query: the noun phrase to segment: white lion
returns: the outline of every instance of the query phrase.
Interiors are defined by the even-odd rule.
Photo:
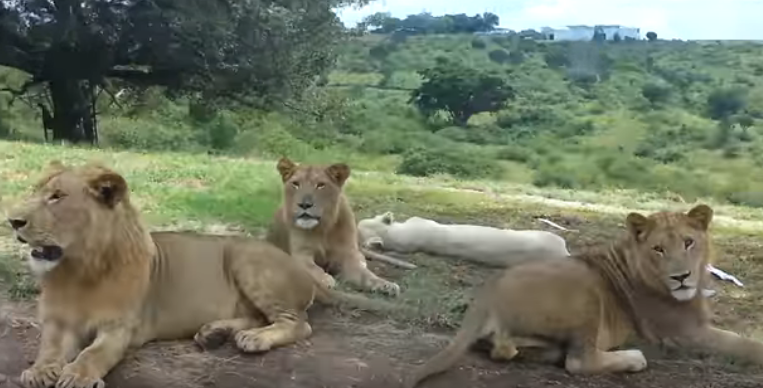
[[[537,230],[515,230],[464,224],[442,224],[432,220],[413,216],[403,222],[395,222],[392,211],[359,221],[358,226],[359,241],[366,248],[374,247],[401,253],[421,252],[441,256],[454,257],[494,267],[505,267],[531,258],[549,256],[568,257],[569,253],[564,239],[552,232]]]

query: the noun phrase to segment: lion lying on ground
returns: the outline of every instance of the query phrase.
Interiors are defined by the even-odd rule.
[[[395,222],[392,211],[358,222],[358,232],[361,243],[367,247],[377,247],[401,253],[423,252],[446,257],[455,257],[489,266],[504,267],[537,257],[553,256],[564,257],[570,256],[565,241],[562,237],[550,232],[538,230],[514,230],[475,225],[451,224],[442,224],[432,220],[418,217],[412,217],[403,222]]]
[[[331,274],[335,274],[347,282],[367,291],[377,291],[393,296],[399,296],[400,289],[397,284],[381,278],[369,270],[365,258],[358,245],[355,218],[349,202],[343,192],[343,187],[350,174],[350,168],[345,164],[339,163],[328,166],[306,165],[297,165],[287,158],[282,158],[277,165],[284,187],[283,202],[275,212],[273,221],[268,231],[266,239],[290,254],[309,269],[312,274],[327,287],[335,287],[335,280]]]
[[[553,360],[564,359],[566,371],[578,374],[642,371],[648,364],[640,350],[609,350],[623,344],[632,333],[649,341],[674,346],[694,347],[763,364],[763,344],[711,326],[706,299],[700,291],[708,278],[704,268],[711,254],[708,227],[713,216],[713,210],[705,205],[698,205],[685,214],[676,212],[659,212],[646,217],[637,213],[630,213],[625,220],[629,231],[626,238],[595,251],[574,255],[568,260],[539,260],[516,266],[489,280],[477,295],[465,314],[465,318],[453,342],[416,371],[406,386],[413,387],[431,375],[445,371],[477,340],[486,337],[492,342],[491,358],[499,360],[511,360],[523,348],[540,348],[544,359]]]
[[[230,336],[243,352],[261,352],[306,338],[312,334],[306,311],[315,298],[325,302],[347,301],[353,304],[383,306],[365,298],[331,291],[316,282],[304,268],[279,249],[266,242],[240,237],[170,232],[149,233],[142,223],[138,211],[131,205],[127,183],[118,173],[94,164],[73,168],[54,162],[51,169],[23,202],[9,212],[9,221],[19,241],[30,245],[29,266],[40,278],[39,318],[41,322],[42,338],[36,362],[19,377],[26,387],[86,388],[104,386],[103,378],[124,356],[127,349],[154,340],[193,338],[204,348],[219,346]]]

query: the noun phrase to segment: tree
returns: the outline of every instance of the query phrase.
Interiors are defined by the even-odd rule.
[[[647,31],[646,37],[650,42],[652,41],[656,41],[657,39],[657,35],[655,32],[651,31],[649,31],[648,33]]]
[[[218,0],[70,0],[38,1],[0,0],[0,64],[26,72],[31,77],[21,89],[12,91],[15,96],[23,94],[33,86],[42,85],[49,94],[54,139],[93,143],[97,141],[95,99],[97,93],[111,83],[119,84],[120,88],[162,86],[170,97],[187,96],[212,103],[233,102],[267,106],[296,95],[330,67],[334,58],[332,44],[338,40],[343,29],[332,8],[363,0],[262,0],[240,1]]]
[[[414,90],[408,103],[414,103],[424,115],[431,116],[441,111],[447,112],[453,124],[458,126],[465,127],[470,117],[477,113],[484,112],[494,112],[500,110],[506,101],[514,98],[514,92],[504,79],[498,76],[468,67],[460,63],[445,59],[441,59],[434,67],[418,72],[426,80],[418,89]]]

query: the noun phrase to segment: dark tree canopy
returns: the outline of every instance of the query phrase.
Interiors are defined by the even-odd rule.
[[[54,139],[95,142],[95,114],[92,103],[97,88],[102,88],[108,80],[120,82],[125,86],[163,86],[171,96],[184,95],[216,102],[233,101],[267,105],[299,93],[330,67],[334,59],[334,46],[344,29],[332,9],[349,3],[353,0],[241,0],[0,0],[0,65],[22,70],[32,76],[25,89],[34,84],[46,85],[50,93]]]
[[[499,17],[493,13],[487,12],[481,15],[469,16],[465,14],[448,14],[441,16],[434,16],[426,12],[409,15],[403,19],[393,17],[387,12],[378,12],[365,18],[361,24],[362,28],[369,28],[372,33],[386,34],[398,31],[405,31],[411,33],[425,34],[468,33],[492,31],[499,25]]]
[[[656,33],[652,31],[648,31],[650,32],[647,32],[646,37],[649,41],[655,41],[657,38],[658,37]]]
[[[502,77],[468,67],[458,62],[446,60],[439,60],[437,66],[418,72],[426,80],[420,87],[413,92],[409,102],[415,104],[424,115],[430,116],[440,111],[446,111],[455,125],[466,126],[470,117],[481,112],[494,112],[500,110],[506,101],[514,97],[514,91]]]

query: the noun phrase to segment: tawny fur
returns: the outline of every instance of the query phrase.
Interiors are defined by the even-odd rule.
[[[64,388],[104,387],[103,378],[124,356],[126,351],[150,341],[193,338],[205,348],[219,346],[231,337],[243,352],[261,352],[298,341],[312,335],[306,311],[315,298],[326,303],[347,302],[365,308],[387,308],[381,304],[362,297],[329,290],[314,280],[308,272],[281,250],[266,242],[249,238],[174,232],[148,233],[137,210],[131,205],[127,183],[118,173],[96,164],[73,168],[52,162],[51,169],[26,199],[8,213],[18,238],[33,248],[58,247],[62,253],[45,258],[29,256],[29,264],[39,276],[41,291],[38,308],[42,334],[38,355],[33,365],[22,373],[20,381],[29,388],[53,386]]]
[[[267,240],[282,249],[308,268],[315,278],[331,289],[336,283],[334,275],[362,290],[381,292],[391,296],[398,296],[401,288],[395,283],[381,278],[368,269],[366,259],[359,249],[355,217],[350,205],[343,191],[344,184],[350,175],[350,168],[345,164],[339,163],[328,166],[310,165],[298,165],[286,158],[282,158],[276,166],[283,182],[283,202],[276,212],[267,234]]]
[[[427,378],[450,368],[476,340],[484,338],[492,342],[491,358],[508,361],[527,348],[538,348],[545,359],[564,362],[567,372],[579,374],[642,371],[648,364],[640,350],[610,350],[623,345],[633,334],[655,343],[706,350],[763,365],[763,343],[711,326],[706,299],[700,291],[707,280],[707,273],[704,269],[712,253],[707,230],[713,215],[712,208],[699,204],[687,213],[659,212],[646,217],[635,212],[627,216],[628,233],[620,240],[585,253],[575,254],[568,260],[539,260],[512,267],[486,282],[475,297],[453,342],[445,349],[417,369],[406,383],[406,387],[414,387]]]
[[[493,267],[506,267],[539,257],[551,256],[560,258],[569,256],[565,240],[561,237],[551,232],[536,230],[515,230],[464,224],[443,224],[432,220],[419,217],[412,217],[402,222],[396,222],[392,211],[358,222],[358,234],[362,245],[368,248],[373,247],[401,253],[423,252],[444,257],[453,257]]]

